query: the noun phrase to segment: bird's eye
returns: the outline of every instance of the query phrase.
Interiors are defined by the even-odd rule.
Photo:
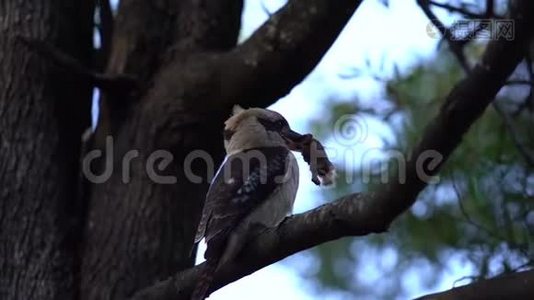
[[[274,131],[279,131],[283,129],[284,127],[288,127],[289,126],[286,120],[283,119],[279,120],[266,119],[262,118],[258,118],[258,120],[267,130]]]

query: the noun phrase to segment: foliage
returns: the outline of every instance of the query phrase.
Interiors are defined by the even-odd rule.
[[[534,250],[532,238],[534,231],[534,168],[526,163],[517,146],[519,142],[530,151],[534,150],[533,110],[523,109],[512,116],[513,128],[519,132],[512,133],[510,126],[495,109],[491,107],[469,132],[444,169],[438,183],[427,188],[420,196],[414,207],[393,224],[389,233],[361,238],[345,239],[314,248],[306,253],[317,266],[304,276],[313,280],[321,291],[348,291],[362,298],[364,294],[371,299],[405,298],[414,295],[409,291],[418,285],[429,288],[436,284],[455,268],[464,267],[472,278],[493,276],[534,266]],[[329,138],[333,122],[347,114],[354,114],[362,120],[379,120],[391,133],[393,140],[384,140],[382,151],[400,150],[406,154],[420,137],[425,126],[430,122],[454,84],[462,78],[463,73],[452,55],[441,49],[434,58],[415,67],[405,74],[399,74],[384,83],[384,100],[328,101],[328,121],[313,121],[311,127],[323,138]],[[497,101],[506,107],[506,113],[516,110],[530,98],[517,98],[529,88],[523,87],[505,90]],[[321,198],[331,199],[354,189],[354,185],[341,184]],[[380,179],[380,170],[375,167],[375,178],[370,182],[357,181],[358,190],[372,189]],[[341,169],[339,181],[343,183],[348,173],[361,174],[366,162],[362,162],[353,169]],[[474,45],[470,53],[479,53]],[[514,134],[520,137],[521,141],[514,140]],[[290,264],[300,259],[296,257]]]

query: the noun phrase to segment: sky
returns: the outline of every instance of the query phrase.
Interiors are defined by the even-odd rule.
[[[428,21],[414,1],[398,0],[390,0],[388,9],[378,0],[365,0],[357,11],[334,44],[313,72],[287,95],[270,107],[284,115],[294,130],[304,133],[309,131],[307,125],[311,120],[320,116],[323,102],[332,98],[345,99],[356,96],[361,99],[372,101],[383,97],[382,83],[372,78],[374,74],[391,78],[395,66],[402,72],[418,62],[431,56],[435,51],[438,40],[428,35],[427,31]],[[275,299],[314,300],[324,297],[311,293],[306,282],[301,279],[296,271],[279,262],[256,272],[213,293],[209,299],[218,300],[253,299],[260,300]],[[245,0],[241,40],[245,39],[268,18],[268,13],[273,13],[286,2],[282,0]],[[405,281],[412,297],[451,288],[457,279],[469,275],[473,272],[471,266],[462,264],[460,257],[450,259],[449,270],[438,286],[430,290],[424,288],[419,284],[417,271],[408,275]],[[294,213],[299,213],[313,208],[316,204],[314,197],[319,188],[311,183],[308,168],[299,155],[301,183],[295,204]],[[359,124],[366,130],[358,150],[364,151],[381,147],[379,136],[387,135],[384,129],[368,120],[363,124]],[[368,268],[360,271],[367,280],[377,280],[380,276],[370,263]],[[335,140],[325,143],[330,157],[335,152],[343,149]],[[394,254],[386,252],[383,256],[375,256],[376,262],[381,263],[394,260]],[[197,257],[197,262],[201,262],[205,246],[201,244]],[[94,101],[93,110],[93,119],[96,124],[97,106]],[[118,0],[112,0],[112,5],[116,8]]]

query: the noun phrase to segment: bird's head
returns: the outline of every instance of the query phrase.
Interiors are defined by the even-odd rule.
[[[233,153],[253,148],[262,147],[267,147],[284,146],[291,150],[300,150],[300,145],[310,140],[312,136],[308,134],[304,135],[297,133],[291,129],[286,119],[280,114],[272,110],[257,108],[244,109],[236,105],[233,110],[233,114],[225,123],[224,138],[225,136],[225,146],[227,153]]]

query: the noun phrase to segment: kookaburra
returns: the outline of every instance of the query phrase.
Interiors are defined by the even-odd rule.
[[[257,108],[243,109],[236,105],[233,115],[225,122],[224,137],[226,156],[224,161],[214,177],[207,194],[201,218],[195,238],[197,244],[204,237],[208,246],[205,255],[208,266],[198,282],[191,299],[197,300],[205,298],[215,271],[221,266],[232,260],[242,249],[252,228],[275,227],[287,216],[291,213],[299,182],[299,174],[297,162],[290,150],[299,150],[298,146],[312,135],[302,135],[292,131],[288,123],[282,115],[270,110]]]

